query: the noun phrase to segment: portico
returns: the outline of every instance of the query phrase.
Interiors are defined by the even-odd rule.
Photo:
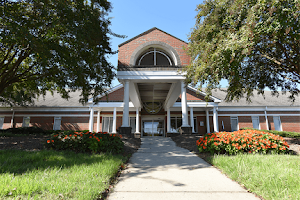
[[[184,65],[188,64],[189,58],[182,49],[187,43],[156,28],[153,28],[119,45],[119,56],[117,77],[121,85],[114,88],[105,95],[110,94],[122,88],[123,95],[114,100],[102,101],[95,105],[90,104],[90,131],[93,131],[93,125],[94,111],[97,110],[97,131],[100,131],[100,120],[101,112],[108,111],[112,113],[112,118],[105,118],[106,122],[112,120],[110,123],[111,128],[102,127],[112,133],[118,132],[124,134],[134,133],[136,137],[150,135],[164,135],[175,132],[186,133],[190,133],[197,132],[198,123],[197,120],[200,112],[207,117],[201,123],[201,127],[206,120],[207,132],[210,132],[209,110],[213,110],[213,123],[214,131],[218,131],[218,124],[217,109],[218,105],[221,101],[217,98],[211,97],[209,102],[204,101],[205,94],[197,92],[194,88],[186,85],[185,80],[185,74],[181,71]],[[117,125],[118,113],[122,119],[122,123]],[[150,36],[153,33],[155,37]]]

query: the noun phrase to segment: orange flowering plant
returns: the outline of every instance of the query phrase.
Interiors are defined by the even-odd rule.
[[[280,136],[256,130],[240,130],[233,132],[223,132],[211,133],[204,135],[204,137],[197,140],[196,144],[200,152],[209,152],[212,154],[216,153],[220,153],[232,155],[239,153],[245,153],[243,152],[252,153],[284,153],[288,152],[289,147],[286,141]]]
[[[108,134],[105,132],[98,132],[98,133],[86,131],[84,132],[64,131],[60,131],[52,134],[51,139],[46,141],[46,147],[50,149],[63,150],[72,150],[78,152],[91,152],[96,153],[105,152],[118,153],[122,153],[124,144],[121,140],[122,136],[117,134]]]

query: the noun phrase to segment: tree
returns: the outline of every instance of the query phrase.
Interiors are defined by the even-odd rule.
[[[285,92],[290,92],[290,97],[295,101],[295,95],[299,95],[300,83],[300,0],[208,0],[197,6],[196,24],[189,37],[189,43],[187,51],[191,58],[191,64],[185,68],[187,75],[187,82],[194,84],[199,84],[201,89],[203,84],[207,83],[206,91],[210,96],[212,89],[220,87],[220,79],[227,79],[229,83],[226,99],[228,101],[237,100],[244,96],[250,101],[254,91],[258,91],[259,94],[263,94],[265,88],[269,88],[273,94],[278,94],[279,89]]]
[[[110,36],[124,37],[119,35],[112,33],[109,27],[110,21],[107,15],[111,8],[111,4],[106,0],[93,0],[89,1],[83,0],[6,0],[0,2],[0,12],[2,16],[0,18],[0,101],[8,103],[12,105],[24,105],[32,102],[37,95],[44,94],[48,90],[52,91],[56,90],[61,94],[63,98],[68,98],[69,91],[82,90],[80,102],[85,103],[90,95],[94,97],[104,92],[105,88],[109,87],[114,76],[113,67],[108,61],[108,56],[115,53],[110,47]]]

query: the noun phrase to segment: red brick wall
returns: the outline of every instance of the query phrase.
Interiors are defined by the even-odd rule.
[[[287,131],[300,132],[300,116],[281,116],[280,118],[282,126],[283,131]]]
[[[30,126],[33,126],[41,128],[45,130],[53,130],[54,118],[55,117],[30,117]]]
[[[61,130],[88,130],[89,128],[89,117],[62,117],[61,120]],[[94,123],[95,121],[96,117],[95,119],[94,117]]]
[[[196,93],[196,92],[189,89],[187,89],[186,92],[187,97],[187,101],[195,101],[204,100],[205,98],[204,96]],[[181,94],[180,94],[177,100],[177,102],[181,102]]]
[[[170,45],[171,46],[176,50],[180,58],[182,66],[183,65],[188,65],[190,61],[190,59],[187,55],[183,49],[183,47],[187,47],[187,45],[185,42],[181,41],[176,38],[172,37],[172,36],[160,31],[156,29],[139,37],[119,47],[118,58],[119,65],[120,64],[125,65],[129,65],[132,54],[136,48],[145,43],[152,41],[158,41],[163,42]]]
[[[111,102],[122,102],[124,98],[124,87],[121,88],[111,93],[106,96],[103,97],[99,100],[102,102],[110,101]]]
[[[251,116],[239,116],[238,119],[239,128],[243,128],[247,127],[251,128],[253,127],[252,120]]]

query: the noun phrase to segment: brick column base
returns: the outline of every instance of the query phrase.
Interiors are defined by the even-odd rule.
[[[119,131],[118,129],[119,134],[126,135],[130,137],[131,137],[131,129],[133,128],[129,127],[119,127]]]

